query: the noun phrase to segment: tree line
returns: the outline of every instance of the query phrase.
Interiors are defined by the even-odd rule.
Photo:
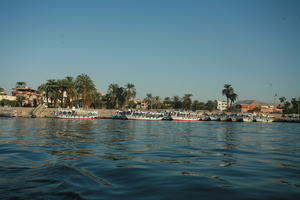
[[[96,108],[119,109],[129,108],[164,109],[200,110],[216,110],[218,102],[214,101],[201,102],[197,100],[192,101],[192,94],[186,94],[182,97],[176,96],[162,98],[158,96],[154,96],[149,92],[144,99],[139,101],[135,100],[136,94],[135,84],[128,83],[123,86],[120,86],[115,83],[109,85],[106,94],[100,94],[97,90],[93,80],[86,74],[82,74],[75,77],[68,76],[63,79],[50,79],[38,86],[37,92],[40,96],[37,103],[46,103],[48,107],[64,107],[62,108],[71,107]],[[17,101],[10,104],[13,106],[22,106],[22,102],[25,99],[21,96],[17,96]],[[15,88],[23,88],[27,86],[26,82],[17,82]],[[0,90],[4,92],[4,89]]]
[[[48,107],[77,107],[90,108],[88,107],[96,108],[119,109],[131,108],[162,109],[189,110],[208,110],[212,111],[217,109],[217,101],[210,100],[206,102],[202,102],[197,100],[192,101],[192,94],[184,94],[181,98],[180,96],[166,97],[162,99],[160,96],[155,96],[149,93],[142,100],[138,101],[135,99],[136,95],[135,85],[129,82],[122,87],[115,83],[109,85],[106,94],[100,94],[97,90],[93,80],[86,74],[82,74],[75,77],[68,76],[63,79],[50,79],[38,86],[37,92],[40,96],[37,103],[46,103]],[[277,107],[283,109],[283,112],[287,114],[292,113],[300,113],[300,99],[292,98],[290,102],[284,97],[280,97],[279,100],[281,104]],[[221,94],[226,97],[228,109],[229,111],[238,97],[233,88],[230,84],[225,84]],[[24,97],[18,95],[16,101],[0,100],[0,106],[8,105],[15,106],[23,106]],[[15,88],[23,88],[27,86],[26,82],[17,82]],[[4,89],[0,87],[0,92],[4,93]],[[144,108],[142,104],[146,105]]]

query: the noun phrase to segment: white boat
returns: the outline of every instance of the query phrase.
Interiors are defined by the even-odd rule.
[[[87,110],[79,109],[59,109],[59,110],[52,113],[51,113],[49,117],[51,118],[62,119],[96,119],[100,118],[98,112],[96,111]]]
[[[265,123],[272,122],[275,120],[271,117],[263,115],[260,115],[255,117],[255,122],[264,122]]]
[[[244,115],[240,116],[242,117],[242,122],[253,122],[253,116],[251,115]]]
[[[174,121],[200,121],[200,117],[196,114],[195,113],[179,112],[174,112],[172,113],[171,114],[171,119]]]
[[[127,120],[141,120],[156,121],[163,120],[164,116],[162,113],[154,112],[146,112],[135,111],[131,112],[129,114],[125,114]]]
[[[130,111],[117,111],[115,115],[111,117],[113,118],[111,119],[116,119],[125,120],[128,118],[125,116],[131,113]]]
[[[219,121],[220,118],[218,116],[212,115],[208,117],[208,120],[211,121]]]
[[[232,114],[231,113],[230,118],[232,122],[237,122],[238,121],[238,117],[237,114]]]
[[[226,114],[222,114],[219,116],[221,122],[222,121],[228,121],[229,118],[228,117]]]

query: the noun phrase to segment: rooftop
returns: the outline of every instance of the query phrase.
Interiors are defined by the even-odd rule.
[[[268,103],[256,100],[244,100],[236,102],[236,104],[240,104],[255,105],[260,105],[264,106],[271,105],[271,103]]]

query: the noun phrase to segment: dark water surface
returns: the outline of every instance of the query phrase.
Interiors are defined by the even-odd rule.
[[[300,199],[300,124],[271,123],[267,124],[257,123],[190,122],[97,120],[25,119],[20,118],[14,119],[0,118],[0,199]]]

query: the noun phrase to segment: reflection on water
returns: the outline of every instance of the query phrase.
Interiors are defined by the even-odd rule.
[[[31,199],[34,195],[43,199],[137,199],[145,198],[154,199],[189,199],[210,198],[259,199],[277,198],[294,199],[300,195],[300,134],[300,124],[285,124],[275,123],[269,124],[247,123],[197,122],[141,121],[103,120],[67,120],[45,119],[10,119],[0,118],[0,125],[0,193],[0,199]]]

